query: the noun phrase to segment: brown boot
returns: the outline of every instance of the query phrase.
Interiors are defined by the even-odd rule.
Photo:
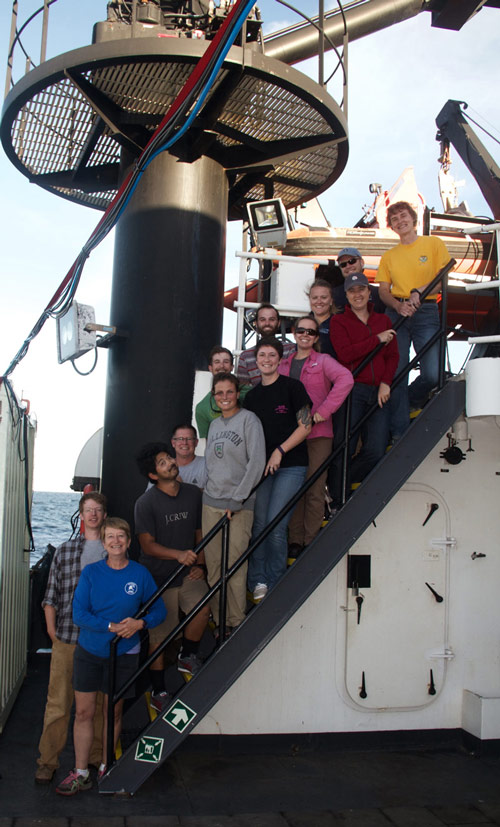
[[[42,785],[46,785],[50,784],[55,773],[55,769],[51,768],[46,765],[39,765],[35,773],[35,783]]]

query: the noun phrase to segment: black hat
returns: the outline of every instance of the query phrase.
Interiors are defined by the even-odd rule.
[[[369,286],[369,282],[366,276],[362,273],[354,273],[348,276],[347,276],[344,282],[344,291],[347,292],[351,288],[357,285]]]

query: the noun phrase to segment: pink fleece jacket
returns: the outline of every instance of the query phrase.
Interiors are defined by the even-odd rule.
[[[312,414],[318,412],[321,416],[325,417],[325,421],[314,424],[308,439],[319,437],[332,437],[333,433],[331,416],[341,405],[351,390],[354,382],[351,372],[329,355],[312,351],[302,366],[300,378],[306,389],[313,403]],[[282,359],[278,369],[280,374],[290,376],[290,367],[294,354],[290,354],[287,358]]]

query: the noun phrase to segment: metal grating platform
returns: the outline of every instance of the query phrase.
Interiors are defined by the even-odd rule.
[[[207,42],[175,38],[151,38],[100,43],[61,55],[34,69],[10,91],[2,111],[1,138],[5,151],[16,166],[35,183],[59,195],[98,209],[105,209],[119,185],[121,149],[137,156],[178,94],[198,58],[203,54]],[[175,155],[186,162],[207,155],[227,169],[230,183],[229,218],[241,218],[245,201],[274,195],[282,198],[288,209],[315,196],[331,185],[343,171],[348,157],[347,129],[342,110],[324,89],[294,69],[254,51],[233,46],[203,108],[189,133],[174,146]]]

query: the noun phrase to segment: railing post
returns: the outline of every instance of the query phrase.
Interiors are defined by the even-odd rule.
[[[49,0],[44,0],[43,16],[42,25],[41,49],[40,54],[40,63],[45,62],[46,58],[47,36],[48,31],[49,13]]]
[[[9,42],[9,48],[7,66],[5,90],[5,98],[10,90],[12,77],[13,59],[13,52],[16,33],[18,6],[18,0],[14,0],[12,8],[11,27]]]
[[[318,22],[319,26],[318,39],[318,84],[324,87],[324,0],[319,0],[319,13]]]
[[[446,273],[442,280],[441,322],[441,336],[439,346],[439,372],[438,387],[440,391],[443,388],[445,379],[445,365],[447,342],[447,315],[448,293],[448,274]]]
[[[351,428],[351,394],[349,394],[345,401],[345,416],[344,439],[344,447],[342,452],[341,473],[341,492],[340,503],[342,507],[347,499],[347,487],[348,475],[350,464],[350,441],[349,437]]]
[[[223,524],[221,531],[221,542],[222,546],[221,553],[221,572],[220,574],[221,584],[219,596],[219,645],[225,640],[226,621],[227,599],[227,578],[229,547],[229,540],[230,524],[227,522]]]
[[[108,770],[114,762],[114,711],[115,705],[114,701],[116,677],[116,668],[117,646],[119,640],[116,636],[110,643],[109,671],[108,678],[108,702],[106,728],[107,736],[106,764]]]

